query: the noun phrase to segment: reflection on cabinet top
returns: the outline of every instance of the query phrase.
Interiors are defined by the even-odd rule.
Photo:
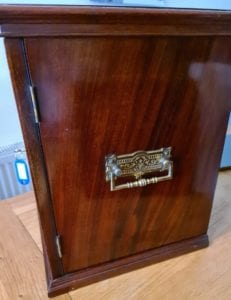
[[[103,6],[126,7],[140,7],[163,8],[172,8],[195,9],[201,9],[224,10],[231,10],[231,2],[228,0],[219,0],[221,1],[214,0],[208,1],[210,0],[203,0],[205,1],[197,0],[190,1],[186,0],[70,0],[66,1],[62,0],[17,0],[19,1],[11,0],[6,0],[4,4],[22,4],[55,5],[65,5],[88,6]]]

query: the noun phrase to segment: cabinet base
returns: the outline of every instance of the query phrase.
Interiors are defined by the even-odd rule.
[[[49,298],[81,287],[89,284],[133,270],[174,257],[207,247],[209,243],[207,234],[205,234],[200,236],[189,239],[164,246],[137,254],[124,258],[86,269],[67,274],[55,279],[51,279],[50,274],[47,274],[48,282],[48,292]],[[49,273],[49,269],[46,265],[46,272]],[[47,260],[45,257],[45,263]]]

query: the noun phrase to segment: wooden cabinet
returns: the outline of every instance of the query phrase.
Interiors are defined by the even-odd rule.
[[[30,163],[37,200],[43,242],[49,294],[54,295],[114,275],[207,246],[208,242],[207,232],[213,197],[231,103],[230,95],[231,55],[231,12],[193,11],[119,8],[43,7],[2,7],[0,20],[6,48],[19,113]],[[112,191],[116,185],[118,190]]]

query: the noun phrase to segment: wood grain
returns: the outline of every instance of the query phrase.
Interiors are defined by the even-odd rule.
[[[149,250],[144,252],[128,256],[128,257],[106,263],[86,269],[66,274],[59,278],[52,280],[48,288],[48,292],[49,296],[55,296],[92,283],[128,272],[142,268],[151,264],[182,255],[186,253],[198,250],[204,248],[208,246],[208,236],[205,234],[200,236],[174,243],[154,249]]]
[[[33,192],[29,192],[27,193],[12,199],[8,200],[8,202],[11,206],[13,211],[15,214],[24,225],[36,244],[39,248],[42,253],[42,246],[39,226],[34,226],[34,222],[39,223],[37,210],[36,208],[36,204],[34,201],[34,194]]]
[[[8,203],[2,201],[0,204],[0,229],[1,233],[0,242],[0,299],[4,300],[25,299],[48,299],[46,289],[46,283],[42,255],[38,248],[29,235],[24,226],[28,227],[29,223],[22,224],[12,210]],[[31,224],[36,230],[32,233],[37,235],[39,226],[36,217],[31,220]],[[56,299],[69,299],[68,296],[60,296]],[[34,197],[32,202],[30,197],[31,202],[34,206]]]
[[[104,300],[138,300],[142,299],[149,300],[158,299],[168,300],[183,299],[194,300],[195,298],[201,300],[209,300],[213,299],[226,300],[231,298],[231,285],[230,281],[231,271],[230,247],[231,241],[231,201],[229,200],[231,192],[231,171],[222,171],[219,176],[215,194],[214,205],[209,228],[209,232],[211,244],[209,248],[160,263],[110,279],[99,282],[53,299],[93,300],[97,298]],[[2,257],[5,252],[4,267],[1,259],[0,288],[0,298],[4,300],[13,300],[12,295],[18,295],[16,290],[20,282],[28,282],[23,285],[24,291],[22,299],[47,299],[42,262],[42,255],[35,249],[35,245],[28,232],[26,232],[28,223],[21,226],[17,219],[20,215],[18,208],[23,212],[27,210],[29,205],[34,206],[35,202],[33,193],[28,193],[11,200],[5,211],[5,202],[0,202],[0,212],[6,217],[0,219],[0,226],[3,232],[7,230],[6,237],[3,241],[3,236],[0,237],[0,256]],[[28,266],[28,260],[21,264],[27,268],[27,273],[23,274],[23,278],[19,280],[17,274],[11,272],[18,270],[20,278],[22,277],[21,273],[24,268],[17,267],[20,262],[24,248],[19,247],[26,236],[26,247],[32,261],[36,260],[35,255],[39,257],[39,264],[32,264]],[[30,218],[30,222],[29,227],[40,228],[37,219],[33,213],[34,218]],[[31,297],[25,297],[32,294],[34,288],[34,284],[41,285],[37,288],[41,292]],[[13,236],[13,248],[9,245],[12,241],[8,236]],[[12,208],[17,212],[17,217],[13,215]],[[34,230],[32,234],[37,235],[39,230]],[[38,240],[39,236],[33,236],[33,240]],[[36,277],[36,283],[30,279]],[[6,263],[6,261],[10,262],[10,268]],[[6,278],[6,270],[10,276]],[[11,251],[5,251],[10,247]],[[16,247],[19,251],[14,251]],[[30,272],[33,273],[30,277]]]
[[[162,247],[163,253],[156,255],[161,259],[177,253],[207,244],[207,229],[228,117],[231,106],[230,91],[231,39],[230,12],[219,11],[161,10],[108,8],[34,7],[0,6],[1,35],[9,37],[6,41],[8,59],[34,183],[41,226],[49,289],[65,286],[71,288],[80,275],[88,283],[96,277],[106,278],[105,269],[122,264],[129,270],[131,265],[137,265],[160,252]],[[125,154],[136,151],[158,149],[166,146],[173,147],[174,175],[173,180],[142,188],[111,193],[104,179],[104,158],[109,153]],[[42,123],[35,125],[28,85],[35,85]],[[55,241],[57,234],[61,235],[63,257],[59,258]],[[30,210],[24,212],[20,217],[25,224],[29,220]],[[32,227],[29,232],[34,235]]]
[[[35,193],[39,199],[37,203],[41,224],[41,229],[46,241],[46,248],[49,249],[49,262],[52,267],[53,272],[52,275],[57,276],[62,275],[63,271],[60,259],[58,256],[55,240],[56,234],[56,227],[54,221],[53,209],[51,204],[49,186],[47,180],[46,168],[44,163],[43,152],[40,141],[39,125],[35,123],[33,108],[29,88],[31,81],[25,56],[23,39],[7,39],[5,42],[8,62],[10,70],[14,92],[21,124],[31,171],[32,177],[34,184]]]
[[[207,229],[221,153],[227,125],[228,115],[230,86],[228,82],[231,43],[229,38],[201,38],[197,37],[179,38],[155,38],[113,37],[89,38],[26,39],[25,43],[32,80],[36,87],[41,118],[41,140],[43,147],[58,232],[62,238],[63,256],[62,261],[66,273],[122,258],[158,247],[205,234]],[[142,188],[114,192],[110,192],[109,185],[104,178],[104,158],[109,153],[125,154],[140,150],[157,149],[168,146],[173,147],[174,175],[173,180]]]
[[[169,35],[231,35],[230,19],[231,11],[213,10],[161,9],[147,8],[91,7],[69,6],[28,6],[0,5],[0,21],[1,27],[0,36],[14,37],[29,36],[55,36],[98,35]]]

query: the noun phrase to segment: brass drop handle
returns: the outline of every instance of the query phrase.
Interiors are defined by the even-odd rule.
[[[105,158],[105,177],[106,181],[110,181],[110,190],[113,191],[130,188],[137,187],[141,187],[156,183],[163,181],[169,180],[173,178],[173,163],[170,159],[171,155],[171,147],[166,148],[162,148],[158,150],[146,151],[138,151],[130,154],[122,155],[117,156],[116,154],[107,155]],[[128,177],[134,176],[137,179],[134,181],[120,184],[116,186],[116,181],[118,177]],[[163,173],[161,172],[167,171],[167,174],[163,176],[156,176],[149,178],[142,178],[142,176],[149,173],[158,172]]]

